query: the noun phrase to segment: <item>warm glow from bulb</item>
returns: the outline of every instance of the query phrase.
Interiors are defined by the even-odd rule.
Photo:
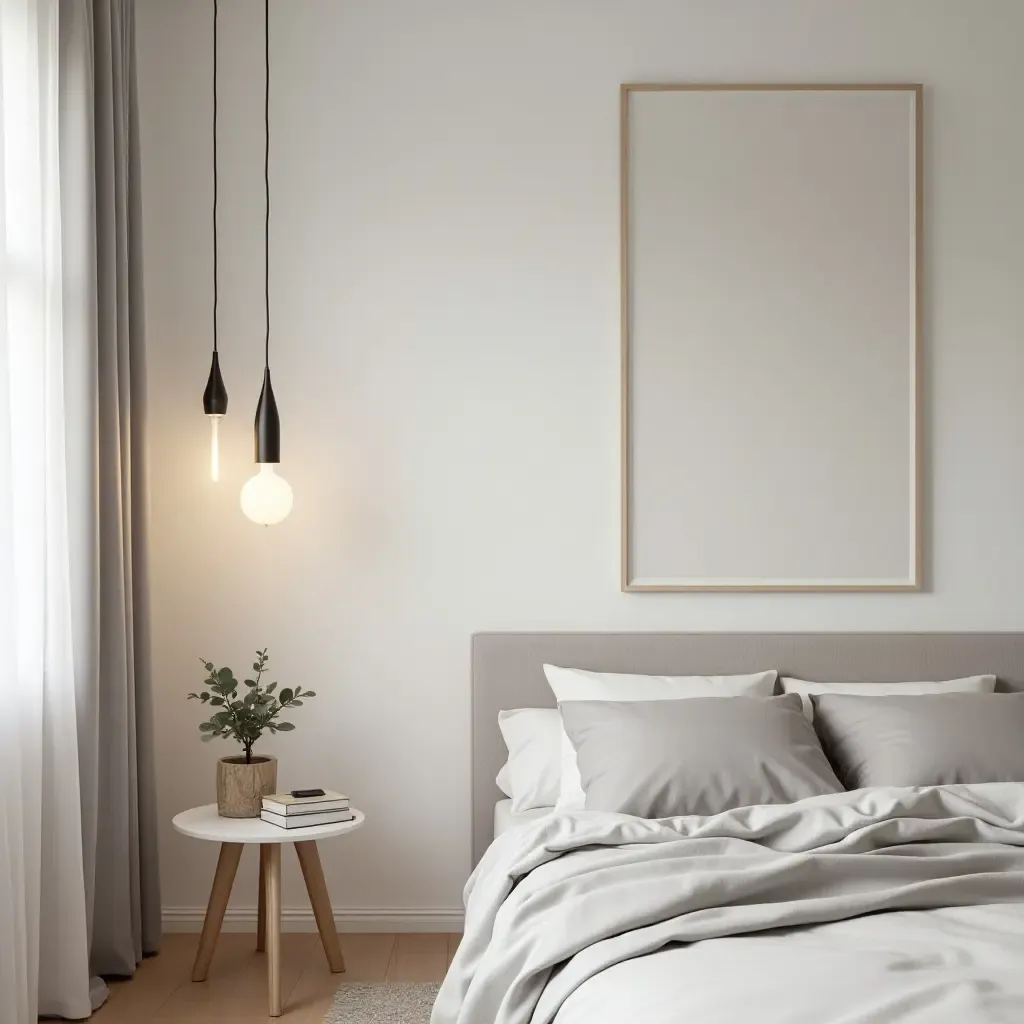
[[[273,464],[263,463],[259,465],[259,472],[245,483],[240,494],[240,502],[243,513],[252,521],[265,526],[274,525],[284,520],[290,512],[293,504],[293,492],[289,484],[275,473]]]
[[[219,481],[220,476],[219,449],[219,422],[222,416],[216,415],[209,416],[211,424],[210,473],[211,471],[211,480],[215,482]]]

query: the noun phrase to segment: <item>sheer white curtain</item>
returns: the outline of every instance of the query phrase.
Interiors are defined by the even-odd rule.
[[[99,992],[90,993],[79,779],[65,450],[65,382],[58,129],[58,0],[0,0],[0,1022],[30,1024],[39,1013],[71,1017],[87,1017]]]

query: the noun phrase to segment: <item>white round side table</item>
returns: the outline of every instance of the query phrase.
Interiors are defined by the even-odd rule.
[[[281,846],[287,842],[294,845],[327,959],[332,972],[343,972],[345,967],[317,846],[318,841],[346,834],[360,827],[365,821],[365,814],[353,808],[354,819],[343,823],[288,829],[254,818],[228,818],[219,815],[215,803],[180,812],[171,822],[176,830],[188,836],[222,844],[192,974],[193,982],[206,980],[244,844],[258,844],[260,851],[260,875],[256,950],[268,952],[269,1016],[280,1016],[282,1012],[280,972],[281,882]]]

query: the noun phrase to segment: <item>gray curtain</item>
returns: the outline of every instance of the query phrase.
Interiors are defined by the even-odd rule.
[[[74,632],[84,858],[92,972],[105,975],[130,975],[144,954],[157,951],[161,935],[146,552],[147,496],[139,138],[134,35],[134,0],[60,0],[61,76],[60,146],[66,351],[67,451],[72,563]]]

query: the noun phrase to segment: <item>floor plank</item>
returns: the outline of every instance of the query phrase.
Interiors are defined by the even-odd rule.
[[[199,936],[174,933],[165,937],[162,953],[143,962],[132,980],[110,982],[111,998],[91,1019],[100,1024],[267,1024],[266,956],[255,952],[255,935],[227,932],[220,937],[208,979],[200,984],[191,982],[191,970]],[[342,934],[340,938],[347,972],[332,975],[316,934],[287,932],[282,937],[282,986],[285,997],[285,1013],[279,1020],[284,1024],[321,1024],[338,986],[346,982],[374,982],[441,981],[448,966],[454,937],[444,934]]]
[[[400,934],[397,938],[397,951],[401,953],[411,953],[415,954],[447,952],[447,933],[413,933],[411,934]]]
[[[320,1000],[326,999],[328,1006],[338,986],[346,982],[385,982],[388,967],[396,941],[395,935],[379,934],[341,935],[342,950],[346,965],[346,971],[340,975],[331,973],[323,953],[313,957],[289,996],[288,1005],[297,1008],[313,1004]]]
[[[448,966],[447,949],[438,949],[428,952],[406,952],[399,948],[395,952],[388,969],[386,981],[391,982],[439,982],[443,980]]]
[[[160,954],[146,959],[139,965],[133,978],[126,980],[108,981],[111,997],[91,1019],[100,1020],[102,1024],[131,1024],[150,1020],[184,978],[190,977],[191,965],[195,955],[198,935],[173,934],[164,937]]]
[[[166,1018],[201,1017],[215,1010],[218,1015],[244,1017],[267,1012],[267,956],[255,951],[255,937],[251,934],[236,933],[220,937],[208,978],[205,982],[195,983],[188,977],[184,978],[153,1017],[154,1022]],[[293,933],[282,937],[281,960],[282,993],[286,999],[315,955],[322,956],[317,935]]]

